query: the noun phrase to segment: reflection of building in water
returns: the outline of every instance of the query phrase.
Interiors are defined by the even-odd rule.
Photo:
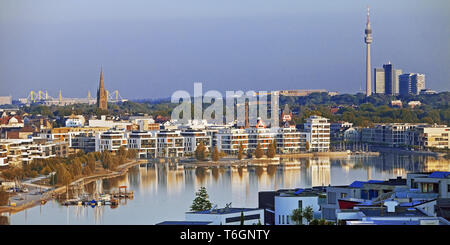
[[[157,172],[156,168],[157,168],[156,164],[148,163],[147,165],[146,163],[144,168],[139,168],[139,181],[140,179],[139,186],[140,192],[144,193],[149,192],[157,192],[158,188],[157,179],[158,179]]]
[[[449,172],[450,170],[450,160],[442,159],[437,159],[433,157],[427,157],[427,159],[424,165],[424,171],[427,172],[442,171]]]
[[[311,158],[309,162],[309,169],[307,170],[311,181],[309,185],[309,186],[313,187],[314,186],[328,186],[330,183],[330,159],[327,157],[320,157],[316,158]]]

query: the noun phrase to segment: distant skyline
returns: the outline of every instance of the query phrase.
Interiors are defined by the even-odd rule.
[[[165,98],[177,90],[193,91],[193,82],[203,82],[203,91],[250,90],[320,89],[342,93],[365,92],[365,54],[364,33],[368,5],[370,8],[370,19],[374,40],[371,46],[372,68],[380,68],[389,61],[405,73],[423,73],[426,77],[426,87],[438,91],[450,91],[450,15],[450,1],[446,0],[386,0],[304,1],[292,0],[278,1],[272,0],[224,1],[202,0],[65,0],[1,0],[0,5],[0,96],[12,95],[14,99],[26,97],[30,91],[47,90],[50,96],[57,97],[60,89],[64,97],[87,97],[88,91],[95,97],[99,82],[100,69],[102,65],[105,88],[110,91],[119,90],[122,97],[130,99]]]

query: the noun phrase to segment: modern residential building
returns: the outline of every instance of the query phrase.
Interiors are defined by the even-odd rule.
[[[212,209],[204,211],[192,212],[185,212],[185,220],[189,222],[212,222],[208,224],[215,225],[241,225],[241,215],[243,213],[244,225],[248,225],[265,224],[264,219],[264,210],[256,208],[236,208],[228,207],[217,209],[213,207]]]
[[[304,124],[304,130],[307,134],[307,140],[309,144],[310,151],[319,152],[324,152],[329,151],[330,143],[330,124],[327,118],[315,115],[313,115],[308,118]]]
[[[56,155],[55,147],[56,143],[44,141],[37,142],[32,139],[0,139],[0,163],[4,166],[20,166],[29,164],[34,159],[45,159],[57,156]]]
[[[378,124],[371,128],[363,128],[362,131],[361,141],[367,143],[377,144],[392,147],[405,146],[410,145],[414,145],[414,129],[421,124],[399,123],[391,123],[389,124]]]
[[[351,123],[343,121],[340,121],[336,122],[330,123],[330,140],[333,141],[339,141],[343,140],[344,133],[347,129],[352,128],[353,124],[354,123]]]
[[[84,132],[77,134],[72,135],[69,139],[69,144],[71,148],[83,150],[85,153],[92,152],[96,150],[96,141],[95,132],[90,132],[86,131],[88,132]]]
[[[308,206],[313,209],[314,218],[320,218],[321,216],[320,207],[321,203],[325,202],[325,187],[311,187],[313,188],[299,189],[301,188],[293,189],[282,189],[275,191],[262,191],[258,193],[258,207],[264,210],[266,225],[293,225],[296,223],[292,219],[292,213],[294,209],[299,209],[303,210]],[[304,218],[301,223],[306,224],[306,220]]]
[[[428,147],[449,148],[450,146],[448,134],[449,134],[450,128],[444,125],[431,125],[423,123],[418,124],[406,123],[390,123],[388,124],[379,124],[369,128],[362,128],[361,133],[361,141],[367,143],[375,144],[392,147],[407,146],[419,146],[424,148]]]
[[[284,127],[279,129],[275,136],[276,146],[277,153],[281,154],[290,153],[297,153],[302,152],[306,150],[306,143],[308,134],[303,132],[298,131],[295,127]]]
[[[184,148],[185,154],[189,155],[193,155],[198,146],[201,142],[206,148],[206,152],[211,152],[212,148],[212,139],[211,135],[209,135],[207,131],[203,130],[199,130],[190,129],[183,131],[182,130],[181,134],[184,138]]]
[[[219,149],[227,154],[232,155],[237,155],[239,150],[240,145],[242,145],[245,153],[249,147],[249,143],[248,134],[245,129],[233,128],[226,128],[218,131],[216,135],[218,149]]]
[[[436,171],[438,172],[426,173],[407,173],[407,183],[410,188],[418,189],[421,193],[428,193],[437,195],[435,198],[450,198],[450,172],[442,172]]]
[[[184,156],[184,149],[185,145],[184,142],[184,138],[181,134],[180,130],[171,131],[167,130],[162,130],[157,133],[157,151],[158,149],[157,156],[160,157],[180,157]]]
[[[420,146],[424,148],[429,147],[433,147],[446,149],[450,149],[450,139],[449,135],[450,131],[450,127],[443,125],[421,125],[414,128],[414,145]]]
[[[156,132],[140,131],[131,131],[133,132],[129,133],[127,141],[127,145],[128,149],[136,149],[140,158],[156,158],[157,156],[157,141]]]
[[[325,200],[325,196],[323,190],[319,188],[317,189],[310,188],[308,189],[284,190],[279,190],[274,197],[274,203],[275,208],[274,213],[274,217],[275,225],[293,225],[297,224],[292,220],[292,214],[295,209],[303,210],[308,207],[311,207],[313,211],[313,218],[321,218],[320,203]],[[307,224],[307,220],[303,217],[302,224]]]
[[[85,120],[84,116],[80,115],[73,115],[73,114],[67,118],[65,122],[65,126],[68,127],[80,127],[84,126]]]
[[[112,130],[110,131],[104,132],[100,132],[96,133],[95,138],[95,151],[100,151],[98,152],[107,151],[114,152],[118,151],[121,146],[127,146],[127,139],[126,135],[124,131]]]
[[[355,181],[349,185],[337,186],[330,186],[326,187],[326,192],[327,200],[321,204],[322,218],[335,221],[336,219],[336,212],[343,209],[351,209],[356,205],[368,201],[380,199],[387,193],[393,192],[396,187],[408,187],[406,179],[398,178],[396,179],[392,179],[385,181],[378,180],[360,181]]]

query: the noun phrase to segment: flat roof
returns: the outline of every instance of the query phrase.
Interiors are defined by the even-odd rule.
[[[262,209],[256,208],[220,208],[222,209],[217,209],[201,211],[191,212],[187,212],[185,213],[192,214],[224,214],[237,213],[251,211],[260,210]]]
[[[212,223],[211,221],[165,221],[161,222],[154,225],[208,225]]]
[[[427,215],[415,208],[396,208],[395,212],[387,212],[387,207],[382,207],[384,208],[360,208],[359,210],[363,213],[368,217],[426,217]]]

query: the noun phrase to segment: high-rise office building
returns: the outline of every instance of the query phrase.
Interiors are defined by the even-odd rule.
[[[412,87],[411,78],[412,74],[411,73],[407,73],[399,76],[399,83],[400,87],[399,92],[400,95],[405,95],[412,94]]]
[[[392,95],[397,95],[399,92],[399,77],[401,73],[402,75],[402,70],[396,69],[395,70],[393,66],[389,61],[388,64],[384,64],[383,67],[385,75],[385,94]]]
[[[412,94],[416,95],[420,94],[421,90],[425,89],[425,75],[423,74],[411,73],[407,73],[399,76],[400,90],[400,94],[403,95]]]
[[[375,68],[374,71],[374,93],[379,94],[385,94],[385,76],[384,69],[380,68]]]
[[[411,75],[412,93],[417,95],[420,94],[421,90],[425,89],[425,75],[423,74],[416,74],[418,73]]]

